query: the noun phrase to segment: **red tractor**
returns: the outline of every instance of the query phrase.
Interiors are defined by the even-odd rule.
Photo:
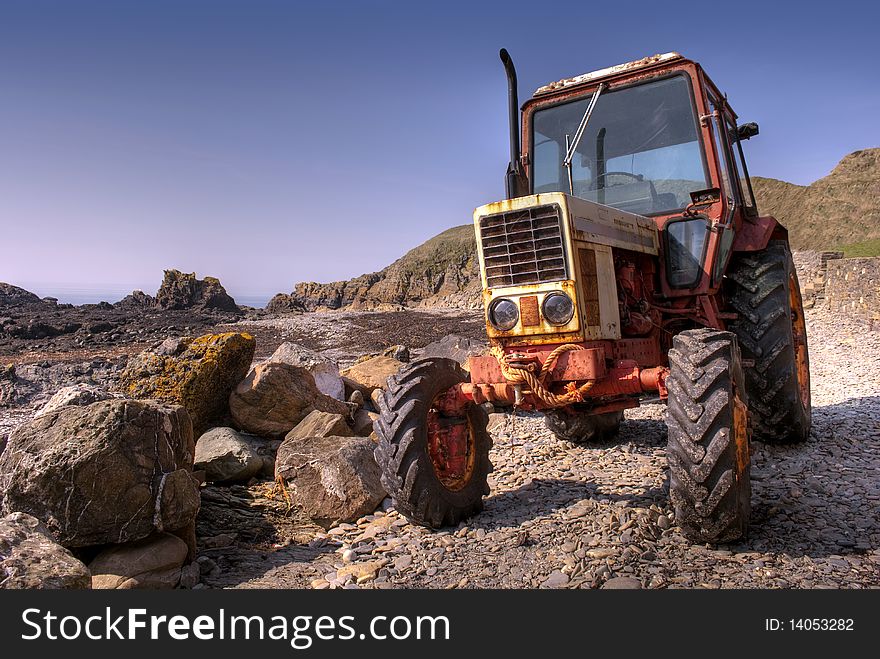
[[[548,84],[519,108],[515,70],[507,51],[501,50],[509,85],[510,161],[506,177],[507,199],[477,208],[473,214],[491,354],[470,358],[469,372],[447,359],[419,359],[391,379],[379,402],[376,457],[395,507],[413,522],[434,528],[454,524],[481,509],[491,469],[485,403],[544,412],[548,427],[560,438],[584,444],[616,435],[626,410],[649,398],[666,400],[671,498],[681,530],[693,541],[720,543],[734,540],[746,534],[750,509],[750,438],[770,443],[802,442],[809,436],[811,417],[808,348],[802,302],[785,228],[773,218],[758,214],[741,145],[759,132],[756,123],[736,124],[736,114],[699,64],[676,53],[663,54]]]

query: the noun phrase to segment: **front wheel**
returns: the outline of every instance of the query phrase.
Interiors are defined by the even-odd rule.
[[[450,416],[441,402],[446,392],[467,379],[467,374],[455,360],[440,358],[430,358],[415,361],[388,379],[386,390],[375,397],[380,417],[373,423],[378,439],[374,456],[381,470],[381,480],[396,509],[413,523],[432,528],[454,525],[482,509],[482,496],[489,494],[488,475],[492,469],[489,457],[492,441],[487,429],[488,415],[480,405],[469,404],[461,414]]]
[[[667,454],[670,471],[670,497],[675,508],[677,523],[686,537],[694,542],[723,543],[739,539],[747,533],[750,511],[750,433],[746,392],[737,339],[733,333],[706,329],[685,331],[673,337],[673,347],[668,353],[670,372],[667,378],[668,396],[667,420],[668,434]]]

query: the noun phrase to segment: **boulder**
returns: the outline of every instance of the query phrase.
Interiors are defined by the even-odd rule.
[[[194,470],[204,471],[206,480],[210,482],[246,482],[260,473],[264,465],[263,457],[234,429],[226,427],[218,427],[210,430],[199,437],[195,446]]]
[[[410,352],[408,347],[399,344],[397,345],[393,345],[387,348],[380,353],[380,356],[390,357],[401,362],[410,362]]]
[[[248,375],[232,392],[229,398],[229,407],[233,418],[239,429],[255,435],[281,439],[311,412],[316,410],[338,414],[347,415],[349,410],[346,404],[323,394],[318,390],[310,373],[305,368],[283,363],[270,361],[256,365]]]
[[[435,342],[429,344],[422,349],[419,355],[419,359],[431,357],[440,358],[448,358],[458,362],[464,367],[468,368],[468,358],[485,354],[489,347],[485,341],[470,339],[461,335],[450,334]]]
[[[66,549],[55,542],[47,528],[36,517],[20,512],[13,512],[0,520],[0,588],[13,589],[87,589],[91,587],[91,577],[88,569]]]
[[[373,456],[374,444],[368,438],[332,437],[306,438],[282,442],[276,458],[276,476],[284,480],[292,494],[293,499],[312,520],[326,528],[342,522],[351,522],[362,516],[373,512],[386,495],[380,481],[380,471]]]
[[[202,336],[195,339],[168,339],[155,349],[145,351],[130,359],[120,378],[120,385],[125,394],[133,398],[147,398],[176,403],[185,407],[192,420],[194,431],[198,435],[214,425],[222,423],[227,413],[230,392],[246,375],[253,359],[256,343],[250,334],[232,332]]]
[[[347,385],[354,389],[359,389],[367,398],[376,389],[385,389],[387,378],[395,374],[403,367],[403,363],[393,358],[382,356],[377,356],[359,362],[341,372]]]
[[[353,428],[354,432],[357,436],[368,437],[372,435],[374,422],[379,418],[379,414],[362,409],[357,411],[354,417]]]
[[[105,548],[88,564],[91,575],[91,584],[93,589],[170,589],[177,585],[181,577],[181,569],[189,552],[186,543],[174,535],[165,533],[139,541]]]
[[[61,545],[69,547],[122,543],[142,539],[158,531],[180,531],[192,527],[199,507],[198,485],[191,475],[194,449],[191,423],[185,409],[152,401],[116,400],[100,401],[84,407],[64,407],[21,425],[14,430],[0,459],[0,492],[4,493],[0,512],[23,511],[43,521]]]
[[[42,408],[35,415],[37,418],[63,407],[70,406],[84,406],[99,401],[110,399],[112,395],[103,388],[83,383],[74,385],[65,387],[56,392]]]
[[[349,437],[354,435],[351,428],[343,415],[314,410],[310,413],[285,436],[285,441],[290,440],[305,439],[311,437],[321,437],[334,436]]]
[[[236,313],[241,312],[232,297],[228,295],[219,280],[213,277],[206,277],[201,280],[197,279],[195,273],[183,273],[174,269],[164,271],[164,277],[153,304],[160,309],[213,309]]]
[[[284,363],[305,368],[312,376],[319,391],[338,400],[345,400],[345,391],[337,363],[315,352],[295,343],[285,342],[280,345],[267,361]]]

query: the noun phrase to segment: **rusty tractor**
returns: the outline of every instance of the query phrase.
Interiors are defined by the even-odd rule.
[[[509,89],[510,161],[506,176],[506,199],[477,208],[473,214],[491,354],[470,358],[468,372],[451,359],[419,359],[391,379],[379,400],[376,457],[395,507],[411,521],[434,528],[455,524],[481,509],[490,467],[486,403],[544,412],[548,427],[559,437],[577,443],[604,441],[618,434],[624,411],[647,399],[667,401],[669,492],[680,530],[694,542],[723,543],[746,535],[750,511],[750,440],[787,444],[806,440],[811,422],[808,350],[801,296],[785,228],[772,217],[759,215],[748,176],[742,143],[758,133],[757,123],[738,124],[733,109],[699,64],[672,52],[546,84],[519,108],[515,68],[506,50],[501,51]]]

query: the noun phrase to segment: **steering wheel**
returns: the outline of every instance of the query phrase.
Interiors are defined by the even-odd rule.
[[[617,175],[626,176],[636,180],[640,182],[644,181],[644,177],[641,175],[636,175],[628,172],[620,171],[609,171],[602,174],[596,177],[593,181],[592,189],[597,189],[597,185],[598,181],[605,178],[609,176]]]

